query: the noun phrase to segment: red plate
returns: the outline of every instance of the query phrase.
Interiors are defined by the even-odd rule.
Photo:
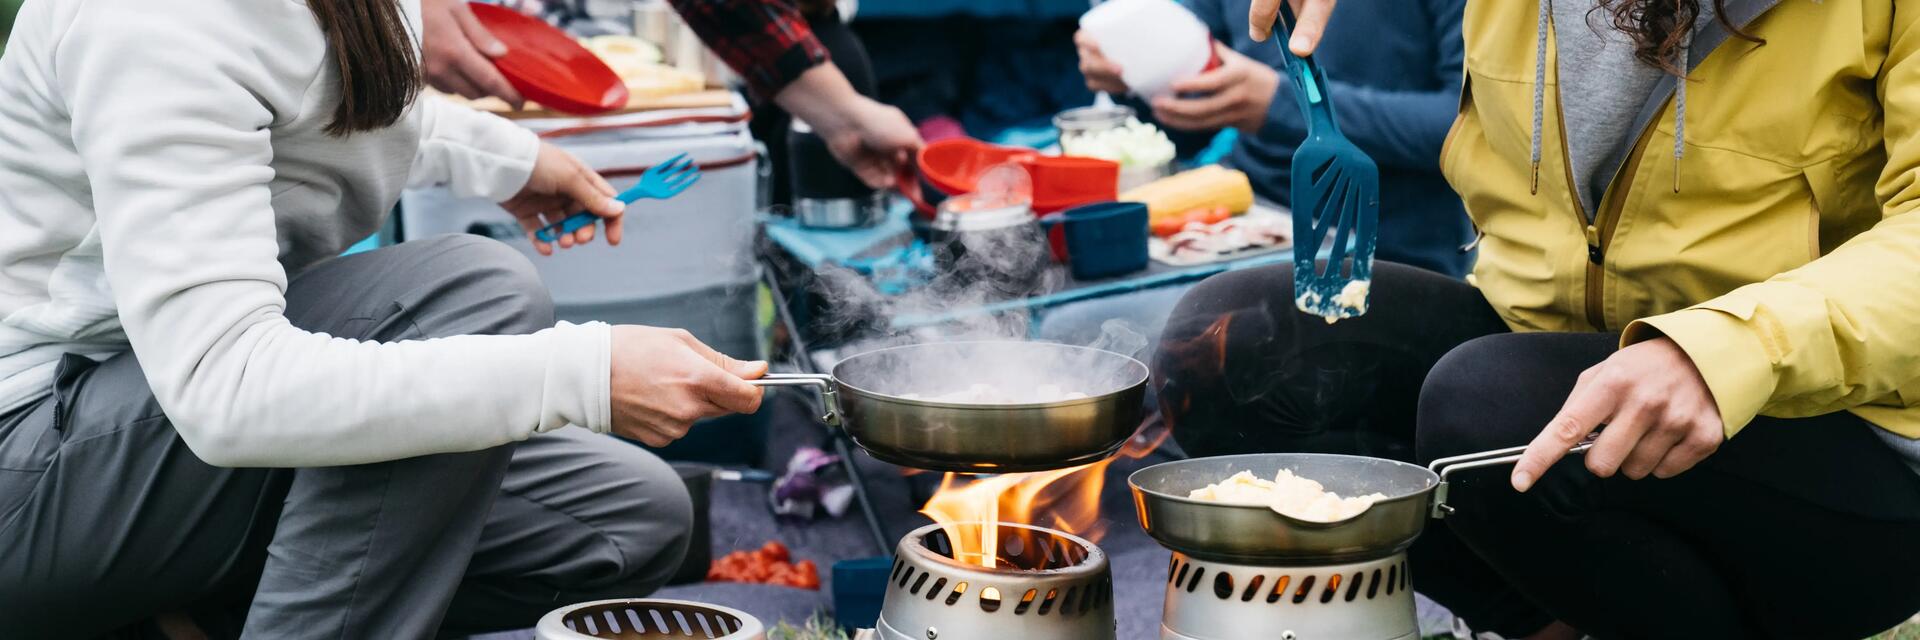
[[[493,59],[494,64],[524,97],[556,111],[579,115],[590,115],[608,112],[626,106],[629,94],[624,82],[601,60],[562,31],[542,21],[496,5],[473,2],[469,5],[480,22],[508,47],[507,55]]]

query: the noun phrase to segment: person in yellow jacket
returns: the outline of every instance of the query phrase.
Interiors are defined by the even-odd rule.
[[[1369,314],[1332,325],[1293,310],[1289,268],[1224,273],[1195,287],[1173,313],[1157,359],[1159,396],[1182,447],[1198,455],[1258,451],[1332,451],[1423,461],[1460,453],[1529,445],[1512,471],[1468,471],[1453,492],[1458,514],[1430,528],[1413,550],[1415,586],[1479,629],[1505,637],[1862,638],[1920,612],[1920,284],[1920,79],[1920,0],[1499,0],[1469,3],[1463,23],[1466,57],[1461,105],[1440,162],[1481,236],[1474,276],[1462,284],[1389,263],[1377,264]],[[1289,48],[1310,52],[1331,0],[1297,0],[1303,22]],[[1279,0],[1254,1],[1253,32],[1262,33]],[[1592,435],[1596,442],[1581,458],[1567,450]]]

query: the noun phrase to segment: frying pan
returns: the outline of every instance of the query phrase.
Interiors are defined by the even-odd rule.
[[[1525,446],[1438,459],[1427,467],[1379,458],[1331,454],[1281,453],[1205,457],[1162,463],[1134,472],[1129,479],[1139,521],[1148,534],[1167,548],[1207,560],[1244,564],[1321,564],[1365,561],[1404,551],[1422,532],[1428,517],[1442,519],[1455,510],[1446,503],[1449,476],[1458,471],[1517,462]],[[1387,496],[1360,513],[1334,523],[1302,520],[1260,505],[1231,504],[1188,498],[1189,492],[1221,481],[1243,470],[1269,479],[1283,468],[1321,483],[1325,489],[1345,497],[1378,493]],[[1571,448],[1570,453],[1584,453],[1592,444],[1590,439]]]
[[[1133,358],[1099,349],[1040,342],[988,342],[929,343],[885,348],[852,356],[835,365],[830,374],[773,374],[752,383],[762,386],[806,386],[818,389],[826,407],[825,421],[846,430],[854,443],[882,461],[915,468],[966,473],[1002,473],[1056,469],[1098,461],[1115,453],[1142,423],[1148,368]],[[965,390],[975,383],[987,383],[1004,390],[1028,390],[1050,384],[1088,397],[1005,404],[927,399]]]

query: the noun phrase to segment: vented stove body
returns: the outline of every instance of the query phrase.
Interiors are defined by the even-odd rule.
[[[1259,566],[1207,561],[1175,551],[1169,564],[1161,640],[1296,640],[1396,640],[1418,638],[1418,626],[1405,553],[1396,553],[1373,560],[1317,566]]]
[[[1425,468],[1389,460],[1329,454],[1252,454],[1189,459],[1160,463],[1133,473],[1129,478],[1140,523],[1150,536],[1173,553],[1168,570],[1161,637],[1165,640],[1324,640],[1399,640],[1419,637],[1406,551],[1422,531],[1430,512],[1429,496],[1438,487],[1438,476]],[[1191,492],[1243,472],[1271,478],[1282,469],[1319,482],[1329,491],[1345,496],[1382,494],[1364,510],[1336,522],[1307,521],[1262,505],[1190,499]]]
[[[1027,525],[1003,523],[995,525],[929,525],[913,531],[899,542],[876,634],[884,640],[1113,640],[1116,634],[1110,565],[1103,551],[1086,540],[1060,531]],[[985,541],[981,545],[956,545],[950,535]],[[990,534],[978,536],[986,526],[992,528]],[[988,552],[964,551],[984,547]],[[991,562],[981,559],[990,552]]]

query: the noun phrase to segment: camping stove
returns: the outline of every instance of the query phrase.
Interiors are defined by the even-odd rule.
[[[1234,640],[1245,639],[1324,640],[1398,640],[1417,637],[1418,627],[1404,552],[1373,560],[1320,566],[1254,566],[1208,561],[1175,552],[1169,565],[1161,640]]]
[[[930,525],[914,530],[899,542],[876,632],[882,640],[1111,640],[1116,637],[1111,571],[1105,553],[1086,540],[1060,531],[1027,525],[1002,523],[994,525],[991,549],[986,552],[964,552],[948,536],[984,533],[980,524]],[[995,556],[990,562],[983,559],[987,552]]]

